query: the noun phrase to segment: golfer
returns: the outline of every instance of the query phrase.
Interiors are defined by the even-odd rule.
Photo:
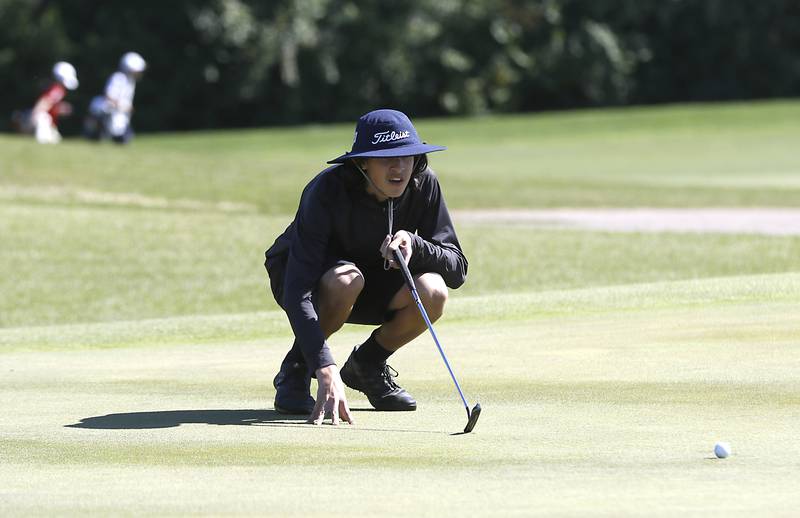
[[[294,220],[264,254],[273,296],[286,313],[296,338],[274,379],[276,411],[284,413],[311,415],[309,421],[319,425],[329,413],[335,426],[341,418],[352,425],[353,419],[346,400],[344,385],[364,393],[376,410],[416,410],[416,400],[393,379],[398,374],[385,362],[395,352],[427,329],[393,257],[395,249],[401,251],[414,277],[419,294],[432,322],[442,316],[449,288],[457,288],[465,282],[468,264],[459,244],[438,181],[428,164],[427,153],[446,149],[422,142],[408,117],[399,111],[383,109],[367,113],[358,120],[352,150],[328,162],[335,165],[320,172],[304,189]],[[342,327],[345,322],[377,326],[363,344],[354,349],[340,371],[325,340]],[[310,377],[318,379],[317,401],[310,396]]]
[[[72,105],[64,100],[68,90],[75,90],[79,84],[75,68],[70,63],[62,61],[55,64],[52,69],[53,81],[38,98],[33,108],[29,111],[18,111],[13,114],[12,119],[18,130],[24,133],[33,133],[38,143],[55,144],[60,142],[62,138],[58,128],[58,120],[62,117],[70,115],[72,111]]]
[[[131,141],[133,137],[131,122],[136,85],[148,66],[141,55],[135,52],[127,52],[120,59],[118,70],[111,75],[106,83],[104,95],[94,97],[90,103],[89,110],[84,120],[84,135],[93,140],[99,140],[105,138],[109,138],[116,143],[125,144]]]

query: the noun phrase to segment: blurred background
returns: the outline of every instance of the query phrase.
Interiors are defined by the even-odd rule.
[[[64,59],[76,66],[81,84],[68,98],[82,115],[92,96],[98,95],[124,52],[137,50],[148,61],[148,72],[137,87],[135,125],[142,132],[347,121],[376,106],[392,106],[418,117],[535,111],[596,106],[787,97],[800,95],[800,3],[790,0],[735,1],[715,0],[539,0],[421,0],[400,2],[328,0],[174,0],[170,1],[60,0],[0,0],[0,130],[9,131],[9,114],[15,109],[30,107],[49,80],[52,63]],[[60,122],[64,135],[80,133],[80,115]]]

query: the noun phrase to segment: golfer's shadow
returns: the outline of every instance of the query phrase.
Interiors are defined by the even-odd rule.
[[[64,427],[95,429],[149,429],[177,427],[184,424],[235,425],[242,425],[281,426],[302,424],[306,422],[307,416],[281,414],[272,409],[260,410],[224,410],[183,410],[119,413],[83,418],[78,423],[66,425]]]

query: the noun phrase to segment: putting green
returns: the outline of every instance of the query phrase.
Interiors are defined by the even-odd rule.
[[[451,435],[463,428],[467,416],[428,335],[422,335],[394,358],[400,382],[419,399],[417,413],[374,413],[360,393],[349,393],[357,425],[315,427],[272,411],[270,379],[290,336],[269,330],[279,315],[273,312],[211,317],[195,317],[1,331],[0,386],[6,418],[0,424],[2,514],[154,513],[379,515],[433,516],[460,514],[523,515],[584,514],[786,514],[800,504],[793,478],[799,465],[800,391],[796,309],[800,299],[800,274],[783,274],[538,293],[516,299],[515,312],[506,311],[510,296],[455,297],[450,312],[462,318],[440,321],[437,330],[471,402],[480,401],[485,412],[472,435]],[[364,336],[366,327],[350,326],[331,342],[338,359]],[[717,439],[731,442],[735,454],[726,460],[713,459],[712,448]],[[83,337],[108,337],[110,343],[73,347]],[[240,329],[239,339],[223,338],[230,327]]]
[[[70,140],[48,148],[21,137],[0,136],[0,501],[0,516],[110,514],[332,516],[519,516],[652,515],[793,516],[800,505],[795,479],[800,465],[800,319],[799,235],[662,233],[551,229],[457,219],[471,209],[618,207],[796,207],[799,193],[800,102],[780,101],[418,121],[421,135],[450,149],[432,157],[470,263],[469,283],[452,294],[445,316],[435,327],[471,404],[479,400],[484,410],[473,434],[461,435],[467,414],[427,333],[392,358],[399,380],[420,402],[417,413],[371,412],[364,396],[348,392],[357,425],[315,427],[273,412],[271,379],[291,339],[288,323],[267,292],[262,251],[290,221],[302,186],[352,138],[352,125],[143,136],[126,148]],[[330,343],[340,362],[371,328],[347,326]],[[712,453],[716,441],[729,441],[734,455],[719,461]]]

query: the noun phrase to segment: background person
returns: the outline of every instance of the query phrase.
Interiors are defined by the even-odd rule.
[[[119,69],[111,75],[106,84],[104,95],[94,97],[90,103],[88,112],[84,122],[84,132],[87,137],[96,140],[109,138],[118,143],[128,143],[133,137],[131,121],[136,84],[146,69],[146,63],[142,56],[135,52],[128,52],[120,58]]]
[[[447,288],[458,288],[466,279],[467,261],[462,252],[436,176],[428,166],[427,153],[446,148],[423,143],[406,114],[393,110],[376,110],[359,118],[352,150],[329,162],[335,164],[318,174],[303,190],[295,219],[266,252],[266,265],[274,298],[286,312],[296,338],[275,379],[275,410],[286,413],[311,414],[311,421],[319,425],[329,411],[334,425],[340,418],[352,423],[343,385],[363,392],[377,410],[415,410],[417,401],[393,380],[396,373],[385,363],[389,356],[427,329],[393,259],[394,250],[400,249],[407,261],[431,320],[436,320],[442,314],[447,297]],[[346,322],[378,326],[361,346],[353,350],[340,372],[325,341]],[[309,386],[312,374],[318,379],[317,400],[311,398]]]
[[[62,61],[55,64],[52,70],[53,81],[38,98],[33,108],[29,111],[15,112],[12,116],[12,122],[18,131],[25,133],[32,133],[39,143],[53,144],[60,142],[62,137],[58,129],[57,122],[60,117],[69,116],[72,112],[72,106],[64,100],[68,90],[75,90],[79,84],[74,66],[67,62]]]

